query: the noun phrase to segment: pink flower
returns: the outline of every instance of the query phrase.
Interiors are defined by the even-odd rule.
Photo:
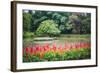
[[[68,44],[65,42],[64,48],[68,49],[66,48],[68,48]]]
[[[58,49],[62,49],[63,48],[61,43],[58,48]]]
[[[56,43],[53,43],[52,48],[54,50],[56,50]]]
[[[53,48],[56,48],[56,43],[53,43]]]

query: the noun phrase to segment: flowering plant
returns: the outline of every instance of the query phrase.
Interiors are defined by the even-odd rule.
[[[68,44],[70,43],[65,43],[64,45],[60,44],[58,47],[54,42],[51,46],[49,44],[41,45],[36,45],[33,47],[27,47],[23,49],[23,61],[26,62],[31,62],[46,61],[57,61],[68,60],[72,60],[85,59],[90,58],[90,44],[88,43],[72,43]]]

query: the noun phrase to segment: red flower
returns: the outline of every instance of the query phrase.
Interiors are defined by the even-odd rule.
[[[41,51],[41,47],[38,45],[36,45],[36,51]]]
[[[47,51],[49,49],[47,45],[44,45],[43,47],[44,51]]]
[[[80,49],[81,48],[79,44],[75,46],[77,47],[75,48]]]
[[[55,52],[56,49],[56,43],[53,43],[52,48]]]
[[[45,44],[45,46],[46,48],[50,48],[49,44]]]
[[[41,59],[42,57],[43,59],[44,54],[47,52],[59,53],[61,56],[64,52],[74,50],[74,49],[77,50],[83,48],[90,48],[91,44],[90,43],[86,43],[80,42],[82,43],[65,43],[64,46],[61,44],[57,45],[59,44],[56,45],[56,43],[53,43],[51,47],[50,46],[49,44],[46,44],[42,46],[40,45],[36,45],[32,48],[30,48],[28,47],[23,49],[23,53],[26,53],[26,60],[28,57],[28,55],[34,55],[32,54],[36,55],[39,54]]]
[[[30,55],[33,55],[34,50],[33,49],[35,48],[30,48]]]
[[[58,48],[58,49],[62,50],[63,46],[62,48],[62,44],[60,44]]]
[[[25,48],[25,51],[28,55],[29,51],[29,48]]]

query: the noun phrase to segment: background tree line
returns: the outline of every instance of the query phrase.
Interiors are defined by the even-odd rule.
[[[50,22],[45,20],[52,20],[55,24],[53,25],[56,25],[51,27],[55,27],[56,26],[59,30],[61,34],[90,34],[91,32],[91,15],[90,13],[86,13],[72,12],[62,12],[58,11],[60,12],[54,11],[47,11],[31,10],[23,10],[23,31],[26,32],[36,32],[36,31],[39,27],[42,22],[47,21],[44,23],[48,23]]]

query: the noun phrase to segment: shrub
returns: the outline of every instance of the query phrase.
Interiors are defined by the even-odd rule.
[[[24,32],[23,34],[23,38],[31,38],[35,36],[36,35],[32,32]]]
[[[39,27],[37,28],[36,33],[37,36],[56,36],[60,34],[60,30],[57,28],[57,24],[52,20],[46,20],[42,22],[41,22]]]

